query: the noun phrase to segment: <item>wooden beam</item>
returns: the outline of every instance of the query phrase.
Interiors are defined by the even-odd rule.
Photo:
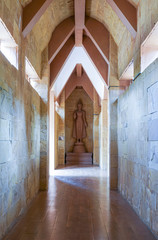
[[[70,37],[73,33],[75,29],[74,17],[70,17],[62,22],[62,23],[57,26],[53,33],[50,41],[48,47],[48,60],[49,64],[50,64],[59,52],[66,42]]]
[[[58,74],[60,70],[61,69],[74,46],[75,45],[74,38],[72,35],[67,41],[63,47],[59,52],[53,61],[51,62],[50,67],[50,85],[51,85]]]
[[[94,88],[86,73],[84,71],[81,77],[77,77],[75,73],[73,72],[70,77],[65,87],[65,98],[66,100],[77,86],[82,86],[88,95],[91,99],[92,101],[94,100],[93,97],[93,90]]]
[[[90,57],[97,68],[102,77],[107,85],[108,85],[108,76],[109,66],[100,53],[93,43],[90,38],[85,36],[83,41],[83,45],[87,52]]]
[[[120,87],[127,89],[130,85],[132,82],[132,80],[119,80],[119,83]]]
[[[76,46],[80,46],[82,45],[83,35],[83,31],[85,20],[85,0],[75,0],[75,44]]]
[[[108,87],[107,83],[106,83],[94,62],[90,57],[88,53],[84,47],[73,47],[73,48],[68,55],[67,59],[63,62],[62,67],[60,66],[57,61],[55,66],[54,64],[54,68],[51,69],[55,71],[55,73],[51,72],[51,77],[53,73],[55,76],[55,78],[51,78],[52,82],[50,86],[50,87],[54,92],[56,99],[60,95],[66,84],[68,80],[75,68],[78,63],[81,63],[84,68],[85,71],[92,84],[96,90],[101,99],[104,99],[104,87],[108,88]],[[102,59],[98,59],[98,60],[97,64]],[[51,65],[54,63],[55,59],[54,60],[51,64]],[[95,57],[97,57],[96,54]],[[57,56],[58,57],[59,53]],[[62,62],[62,57],[61,60]]]
[[[135,38],[137,33],[137,10],[131,3],[126,0],[107,0],[107,2],[111,7],[117,15],[122,22],[124,24],[131,34],[133,38]]]
[[[32,0],[23,10],[23,18],[22,33],[25,38],[33,28],[34,26],[38,21],[41,17],[52,2],[54,0]]]
[[[77,64],[76,67],[76,73],[77,77],[81,77],[82,75],[82,65],[81,64]]]
[[[110,34],[108,30],[107,30],[103,24],[96,20],[90,17],[86,17],[85,24],[85,31],[86,33],[89,37],[107,63],[109,64],[109,50],[110,38]]]

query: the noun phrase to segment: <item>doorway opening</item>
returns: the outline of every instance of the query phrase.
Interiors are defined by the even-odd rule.
[[[105,170],[105,174],[109,177],[109,122],[108,118],[109,114],[109,102],[108,98],[101,100],[98,95],[95,89],[93,89],[93,102],[83,88],[79,88],[75,88],[66,100],[67,93],[65,88],[60,97],[61,98],[56,99],[55,96],[54,91],[51,89],[49,93],[49,175],[52,176],[55,174],[55,169],[62,165],[63,167],[65,164],[65,156],[67,151],[73,151],[73,146],[75,139],[73,139],[71,135],[72,131],[73,113],[75,109],[78,98],[82,98],[82,94],[84,96],[83,101],[83,109],[86,110],[86,117],[88,118],[89,130],[87,127],[87,139],[85,138],[84,140],[86,147],[87,152],[93,152],[93,164],[98,165],[101,169]],[[84,101],[88,98],[89,100]],[[71,137],[69,141],[68,140]]]

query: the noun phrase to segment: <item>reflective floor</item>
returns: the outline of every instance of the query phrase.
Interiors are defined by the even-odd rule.
[[[155,238],[148,229],[142,222],[129,205],[121,196],[118,192],[114,191],[109,192],[107,179],[104,171],[102,171],[97,167],[92,166],[86,167],[77,167],[69,166],[71,167],[61,168],[55,171],[55,176],[50,178],[49,192],[40,192],[37,197],[33,202],[27,213],[23,217],[15,226],[5,239],[10,240],[154,240]]]

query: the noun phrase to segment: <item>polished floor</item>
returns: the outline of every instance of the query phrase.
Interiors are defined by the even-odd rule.
[[[61,168],[55,171],[55,176],[50,178],[49,192],[40,192],[29,208],[28,212],[24,215],[4,240],[154,240],[155,238],[134,212],[129,205],[121,196],[118,192],[114,191],[109,192],[107,179],[105,176],[105,172],[94,166],[80,167],[72,167]]]

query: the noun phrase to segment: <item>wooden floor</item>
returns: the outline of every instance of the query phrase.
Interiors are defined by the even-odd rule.
[[[96,167],[91,166],[87,167],[81,167],[68,167],[59,169],[55,171],[55,177],[50,178],[49,192],[40,192],[36,199],[33,202],[27,213],[7,236],[4,240],[154,240],[155,238],[134,212],[129,205],[121,196],[118,192],[114,191],[109,192],[107,178],[104,176],[105,172]]]

